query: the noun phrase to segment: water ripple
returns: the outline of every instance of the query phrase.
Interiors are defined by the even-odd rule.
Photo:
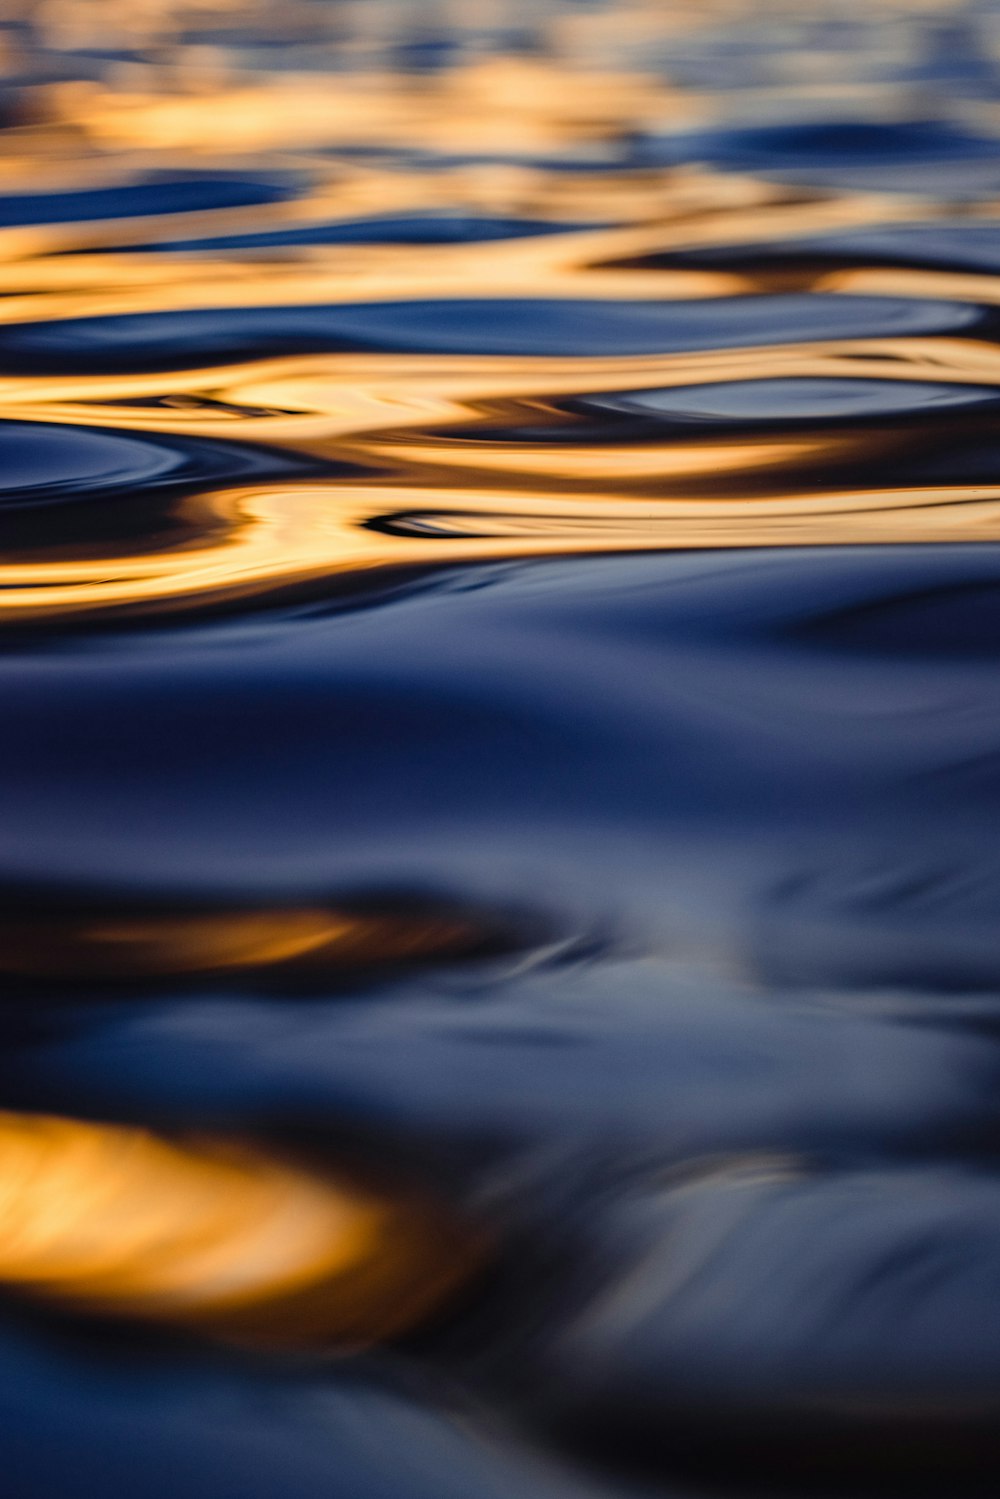
[[[20,1499],[132,1492],[246,1499],[463,1499],[747,1492],[970,1495],[997,1469],[998,1040],[1000,493],[1000,53],[989,5],[745,6],[615,4],[294,6],[275,13],[107,4],[98,37],[83,1],[26,8],[3,29],[0,139],[0,1020],[0,1393],[12,1416],[1,1455]]]

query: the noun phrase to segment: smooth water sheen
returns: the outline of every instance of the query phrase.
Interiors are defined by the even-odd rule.
[[[17,1499],[237,1499],[747,1499],[991,1494],[1000,1453],[1000,603],[1000,13],[990,0],[794,5],[583,0],[142,7],[72,0],[4,18],[0,150],[0,890],[0,1405],[0,1464]]]

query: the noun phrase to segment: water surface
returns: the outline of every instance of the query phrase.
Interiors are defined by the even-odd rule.
[[[127,1492],[233,1499],[636,1499],[987,1494],[1000,1452],[1000,1096],[997,812],[1000,808],[1000,26],[994,5],[757,6],[305,4],[282,18],[243,7],[142,17],[78,2],[8,22],[0,213],[0,977],[0,1384],[17,1499],[100,1499]]]

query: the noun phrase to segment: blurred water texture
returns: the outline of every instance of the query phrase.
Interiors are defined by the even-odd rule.
[[[732,1499],[992,1495],[1000,1418],[1000,862],[992,819],[1000,804],[1000,7],[991,0],[769,0],[259,0],[8,0],[0,13],[0,1022],[0,1456],[12,1499],[315,1499]]]

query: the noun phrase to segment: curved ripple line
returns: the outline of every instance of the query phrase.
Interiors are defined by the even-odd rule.
[[[72,319],[56,322],[10,323],[0,326],[0,369],[7,373],[131,372],[200,362],[223,363],[292,353],[386,351],[406,353],[592,357],[670,353],[856,337],[883,338],[969,332],[985,319],[980,308],[966,303],[874,296],[800,294],[666,302],[525,298],[465,299],[275,307],[223,308]]]
[[[179,549],[92,558],[24,554],[1,557],[0,622],[10,624],[57,620],[112,611],[143,613],[233,604],[304,584],[332,589],[347,578],[393,569],[557,555],[733,546],[790,546],[900,541],[993,540],[1000,538],[1000,484],[970,492],[964,487],[837,493],[745,500],[623,500],[614,494],[582,499],[527,492],[508,495],[493,490],[451,494],[443,504],[441,489],[342,485],[236,489],[183,502],[177,511],[195,537]]]

